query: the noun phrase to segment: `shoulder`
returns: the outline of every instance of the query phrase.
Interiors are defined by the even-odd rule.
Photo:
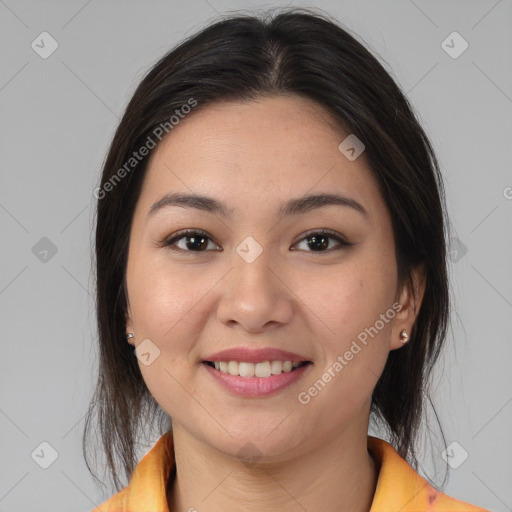
[[[491,512],[486,509],[454,498],[436,489],[424,478],[420,475],[400,456],[392,445],[381,439],[368,435],[368,448],[379,468],[377,486],[370,512],[388,512],[392,510],[399,510],[403,512]]]
[[[436,512],[491,512],[487,509],[485,509],[454,498],[446,494],[439,492],[429,485],[429,491],[427,498],[430,508],[425,510]]]
[[[125,487],[120,491],[104,502],[95,508],[90,511],[92,512],[122,512],[126,510],[126,499],[128,491],[128,487]]]
[[[163,435],[138,463],[133,472],[127,485],[116,494],[90,512],[139,512],[143,510],[152,510],[164,512],[168,512],[167,504],[166,487],[171,470],[175,465],[172,435],[170,431]]]

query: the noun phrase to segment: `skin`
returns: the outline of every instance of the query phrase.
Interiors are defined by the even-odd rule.
[[[398,288],[393,232],[389,212],[363,155],[350,162],[337,148],[346,135],[319,105],[295,96],[281,96],[243,103],[221,102],[190,113],[153,151],[131,227],[127,273],[128,308],[126,330],[136,335],[129,342],[136,346],[148,337],[161,353],[149,366],[138,363],[149,391],[172,419],[177,475],[167,500],[172,511],[201,510],[287,511],[370,510],[379,470],[366,446],[372,392],[385,365],[389,351],[403,347],[399,334],[403,328],[410,333],[424,293],[424,277],[417,269],[412,281]],[[239,346],[276,347],[299,354],[314,363],[294,385],[267,398],[242,398],[224,389],[206,372],[201,362],[216,351]],[[375,323],[397,301],[403,307],[306,406],[297,401],[298,394],[308,389],[350,346],[360,333]],[[276,209],[288,199],[319,192],[340,194],[359,201],[369,213],[366,217],[353,208],[333,205],[279,220]],[[233,218],[173,205],[146,219],[150,206],[170,191],[209,195],[225,203]],[[159,243],[185,228],[201,229],[209,235],[208,246],[201,251],[187,250],[187,237],[174,243],[184,251],[177,253]],[[333,230],[355,245],[344,247],[330,238],[329,249],[311,250],[303,234],[323,228]],[[263,248],[259,257],[250,264],[240,257],[235,248],[249,235]],[[258,464],[248,465],[236,455],[248,443],[259,457]]]

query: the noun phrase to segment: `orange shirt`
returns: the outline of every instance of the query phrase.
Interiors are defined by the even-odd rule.
[[[396,451],[392,445],[381,439],[368,435],[368,447],[377,463],[380,467],[376,489],[370,512],[490,512],[484,509],[453,498],[436,490],[407,463]],[[91,512],[169,512],[166,497],[166,484],[174,464],[174,457],[172,433],[167,431],[137,465],[127,486]]]

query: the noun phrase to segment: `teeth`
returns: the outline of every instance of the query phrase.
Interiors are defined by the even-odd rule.
[[[243,377],[253,377],[255,372],[255,365],[254,363],[242,362],[238,363],[234,362],[230,362],[229,364],[237,364],[238,368],[238,374]]]
[[[287,373],[300,366],[301,362],[282,361],[276,360],[274,361],[268,361],[257,363],[230,361],[214,362],[215,369],[234,376],[251,377],[260,377],[264,378],[273,375],[278,375],[284,372]]]
[[[253,374],[257,377],[270,377],[271,375],[271,365],[269,361],[265,361],[267,362],[263,362],[254,364],[255,369]],[[245,363],[241,363],[241,365],[243,364]]]
[[[239,366],[238,362],[234,361],[229,361],[228,364],[228,373],[231,375],[236,376],[234,375],[239,375]]]
[[[280,361],[273,361],[269,364],[271,364],[271,373],[274,375],[278,375],[282,373],[282,362]]]

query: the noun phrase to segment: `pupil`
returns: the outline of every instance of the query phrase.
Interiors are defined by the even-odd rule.
[[[207,243],[205,243],[206,237],[204,236],[197,236],[199,237],[193,236],[189,236],[188,238],[190,239],[191,243],[187,243],[187,248],[190,249],[199,249],[207,247]],[[196,241],[201,241],[201,243],[197,244],[196,245]]]
[[[312,236],[309,238],[312,242],[313,243],[308,242],[308,246],[312,249],[327,248],[328,246],[328,237],[322,235],[320,236]],[[318,241],[319,245],[316,245]]]

